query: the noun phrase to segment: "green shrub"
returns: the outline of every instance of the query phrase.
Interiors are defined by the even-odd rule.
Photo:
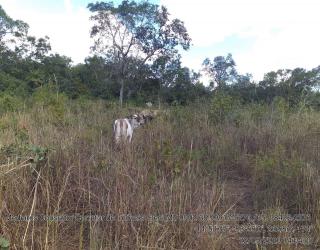
[[[273,100],[272,104],[272,108],[274,112],[275,117],[278,121],[283,122],[285,121],[289,112],[290,108],[289,102],[284,99],[283,97],[276,96]]]
[[[213,97],[209,113],[210,120],[215,124],[224,122],[226,118],[234,108],[239,106],[240,104],[240,100],[222,92],[217,92]]]
[[[11,112],[20,110],[23,106],[23,101],[18,97],[13,96],[9,94],[5,93],[0,96],[0,114],[6,113],[7,112]]]
[[[255,156],[255,163],[253,175],[254,185],[256,188],[253,196],[258,209],[265,209],[265,208],[279,205],[296,213],[300,211],[296,211],[303,206],[301,199],[303,182],[301,177],[303,168],[307,165],[300,159],[293,154],[288,156],[284,147],[278,144],[273,151],[267,154],[262,153]]]
[[[10,242],[5,238],[2,236],[0,236],[0,250],[8,250],[10,246]]]
[[[48,84],[49,85],[38,87],[34,93],[33,92],[33,97],[34,103],[39,104],[40,104],[46,107],[48,106],[55,105],[60,102],[63,103],[68,99],[64,93],[59,93],[54,85]]]
[[[67,96],[63,93],[61,93],[55,92],[55,87],[51,85],[46,85],[48,86],[43,86],[39,88],[34,92],[33,97],[33,101],[36,106],[40,106],[48,110],[49,112],[48,117],[51,118],[55,125],[58,125],[64,123],[65,121],[64,119],[67,106],[67,102],[68,100]]]
[[[255,123],[263,121],[263,117],[264,119],[268,112],[268,108],[267,105],[261,104],[252,104],[249,106],[250,116],[251,118]]]

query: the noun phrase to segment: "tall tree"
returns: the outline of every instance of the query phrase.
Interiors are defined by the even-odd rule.
[[[165,55],[173,55],[178,53],[177,48],[180,45],[185,51],[189,48],[191,40],[188,34],[183,22],[178,19],[170,20],[168,11],[165,7],[154,4],[147,1],[139,2],[125,0],[116,8],[112,2],[104,2],[92,3],[88,5],[89,10],[94,14],[90,17],[94,24],[91,30],[91,36],[94,40],[93,52],[103,56],[112,61],[114,66],[114,70],[117,74],[120,87],[119,101],[122,107],[124,86],[128,76],[134,74],[131,69],[136,69],[139,73],[139,68],[146,64],[151,63],[158,58]]]
[[[205,59],[202,65],[203,65],[203,69],[206,74],[210,77],[211,77],[212,81],[210,84],[212,88],[218,87],[219,88],[223,88],[229,84],[230,84],[235,82],[237,78],[237,72],[235,68],[236,65],[234,60],[233,59],[231,54],[228,54],[226,57],[222,56],[218,56],[213,59],[213,61],[212,61],[208,58]]]
[[[3,9],[1,5],[0,6],[0,42],[3,43],[5,38],[6,37],[11,35],[11,37],[19,37],[24,35],[27,33],[29,26],[24,22],[19,20],[15,20],[8,16],[4,9]]]

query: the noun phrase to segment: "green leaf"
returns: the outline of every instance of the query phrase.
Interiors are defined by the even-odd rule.
[[[0,249],[2,250],[9,249],[10,243],[8,240],[3,237],[0,237]]]

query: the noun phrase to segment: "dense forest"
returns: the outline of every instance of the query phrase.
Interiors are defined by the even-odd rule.
[[[63,55],[51,53],[50,41],[48,37],[38,38],[28,35],[28,24],[19,20],[13,20],[0,5],[0,77],[1,109],[14,108],[14,99],[24,99],[33,95],[40,89],[48,87],[56,92],[63,93],[71,99],[82,97],[93,98],[100,98],[116,102],[120,95],[120,100],[138,105],[150,101],[154,103],[180,104],[185,105],[200,99],[207,99],[219,91],[238,99],[243,103],[271,103],[275,97],[282,97],[291,107],[301,102],[318,109],[320,104],[319,97],[320,70],[320,66],[308,71],[302,68],[291,69],[282,69],[266,73],[262,81],[257,82],[253,81],[250,74],[242,75],[237,72],[236,65],[231,54],[204,59],[201,72],[197,72],[182,66],[181,57],[178,52],[178,48],[187,50],[190,46],[191,40],[183,23],[177,19],[170,21],[169,14],[166,8],[148,3],[139,3],[124,1],[117,8],[111,3],[88,4],[88,8],[92,13],[92,25],[91,36],[93,41],[92,54],[87,57],[83,63],[73,65],[71,59]],[[201,73],[209,76],[211,81],[209,86],[204,86],[200,79]],[[110,10],[113,15],[103,17],[102,10]],[[102,19],[108,20],[109,26]]]

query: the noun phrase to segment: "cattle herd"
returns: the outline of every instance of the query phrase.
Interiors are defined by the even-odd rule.
[[[131,115],[127,117],[118,119],[114,121],[113,127],[114,137],[115,143],[118,144],[121,142],[127,142],[131,143],[132,138],[134,129],[135,129],[151,121],[158,113],[158,111],[144,110],[139,113]]]

